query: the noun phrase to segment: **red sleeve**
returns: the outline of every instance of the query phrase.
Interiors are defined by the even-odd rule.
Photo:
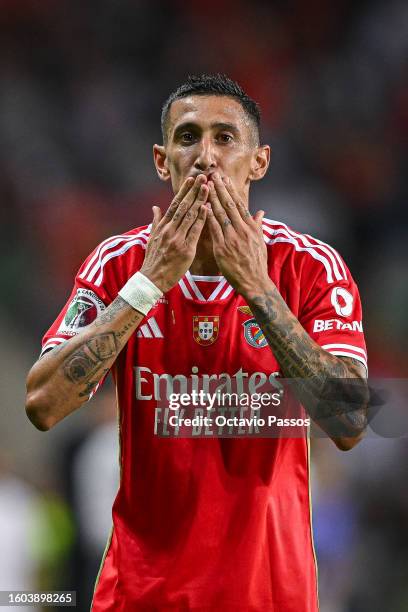
[[[103,241],[89,256],[84,262],[77,273],[73,289],[67,302],[54,322],[43,337],[41,355],[75,335],[84,327],[90,324],[116,297],[120,289],[132,274],[139,270],[144,258],[144,252],[151,226],[143,226],[124,234],[111,237]]]
[[[111,237],[102,242],[89,256],[84,262],[77,273],[72,291],[68,300],[58,316],[43,338],[41,355],[68,340],[94,321],[97,316],[115,299],[120,289],[132,274],[139,270],[144,258],[144,254],[151,226],[144,226],[125,234]],[[106,374],[99,382],[91,393],[90,399],[106,379]]]
[[[315,276],[310,290],[301,308],[299,320],[311,337],[323,348],[334,355],[351,357],[361,362],[367,367],[367,355],[362,322],[362,306],[357,286],[344,262],[337,253],[332,249],[341,265],[341,278],[333,279],[328,279],[327,275],[321,267]]]
[[[68,299],[58,316],[54,322],[45,334],[42,340],[42,349],[41,356],[47,351],[64,342],[79,332],[84,327],[92,323],[95,319],[112,301],[112,297],[108,294],[105,286],[98,287],[82,278],[82,274],[95,252],[94,251],[85,261],[79,270],[75,278],[74,286]]]
[[[42,339],[42,348],[41,355],[73,337],[94,320],[116,297],[119,291],[130,277],[139,270],[144,258],[144,254],[151,226],[145,226],[127,233],[112,237],[105,240],[89,255],[80,268],[75,278],[74,286],[67,302],[56,319]],[[105,379],[106,375],[96,386],[90,397],[94,395]]]

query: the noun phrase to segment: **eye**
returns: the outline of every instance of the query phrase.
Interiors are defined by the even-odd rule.
[[[185,132],[180,135],[180,141],[183,143],[188,144],[192,142],[193,142],[194,138],[193,134],[190,132]]]
[[[218,138],[224,144],[226,144],[232,141],[233,139],[233,138],[230,134],[226,133],[221,133]]]

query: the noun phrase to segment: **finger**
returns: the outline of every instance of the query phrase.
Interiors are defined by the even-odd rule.
[[[253,220],[250,212],[243,202],[241,197],[229,177],[224,177],[223,180],[226,189],[235,203],[238,211],[243,221],[247,223],[247,224],[251,224]]]
[[[208,184],[209,188],[209,200],[211,204],[212,211],[214,215],[216,221],[224,233],[232,226],[232,222],[220,202],[213,182],[209,180]]]
[[[196,220],[200,210],[201,205],[206,203],[209,191],[207,184],[202,184],[199,190],[196,198],[192,205],[185,211],[180,224],[177,229],[177,233],[181,235],[186,235],[190,228]],[[182,211],[180,208],[180,214]]]
[[[206,183],[206,179],[205,175],[198,175],[196,178],[192,187],[186,194],[183,199],[178,208],[173,215],[172,220],[173,227],[176,229],[179,227],[182,222],[187,211],[191,208],[195,201],[202,185]]]
[[[262,229],[263,218],[264,218],[265,213],[262,209],[255,214],[253,221],[257,224],[260,229]]]
[[[185,197],[195,184],[195,179],[192,177],[188,177],[184,182],[178,192],[174,197],[162,220],[162,225],[171,221],[178,208],[179,208]]]
[[[223,245],[225,241],[223,232],[219,223],[214,214],[212,210],[208,209],[207,217],[214,245],[217,246]]]
[[[162,217],[161,209],[157,206],[153,206],[152,208],[153,214],[153,218],[151,230],[151,235],[157,227]]]
[[[238,211],[236,203],[228,191],[223,181],[218,173],[215,173],[212,177],[217,195],[220,202],[223,208],[231,221],[233,226],[237,231],[242,225],[242,221],[240,213]]]
[[[200,204],[197,217],[191,226],[186,237],[186,241],[191,242],[196,245],[203,229],[207,217],[207,213],[209,212],[207,208],[204,204]]]

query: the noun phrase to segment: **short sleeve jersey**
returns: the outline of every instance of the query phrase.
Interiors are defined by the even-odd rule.
[[[279,365],[242,296],[236,293],[224,277],[195,277],[189,271],[146,316],[111,368],[117,388],[120,440],[121,483],[113,508],[113,527],[95,587],[93,611],[163,610],[314,612],[318,609],[316,567],[312,535],[308,438],[175,438],[155,435],[155,409],[165,392],[181,390],[191,381],[202,389],[211,380],[226,385],[244,380],[262,393],[262,384],[280,373]],[[342,258],[331,246],[274,221],[265,220],[263,226],[270,276],[293,314],[321,347],[335,355],[352,357],[367,365],[359,292]],[[151,226],[145,226],[103,241],[79,269],[70,299],[42,341],[44,352],[70,339],[114,300],[122,286],[142,265]]]

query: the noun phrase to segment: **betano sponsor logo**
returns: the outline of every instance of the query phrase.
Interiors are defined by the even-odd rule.
[[[362,321],[344,322],[338,319],[334,319],[322,320],[317,319],[314,321],[313,332],[318,332],[330,330],[337,330],[346,331],[344,330],[356,331],[362,333],[363,329]]]
[[[266,392],[270,386],[281,391],[282,385],[277,379],[279,372],[273,372],[269,374],[262,372],[255,372],[250,374],[241,368],[234,374],[223,373],[219,374],[199,374],[198,366],[192,366],[190,375],[177,374],[171,375],[167,373],[159,374],[144,366],[135,366],[135,384],[136,400],[169,400],[174,393],[181,394],[194,392],[198,393],[202,390],[205,394],[212,393],[222,394],[227,393],[236,393],[241,396],[243,393],[256,394],[263,388]]]

